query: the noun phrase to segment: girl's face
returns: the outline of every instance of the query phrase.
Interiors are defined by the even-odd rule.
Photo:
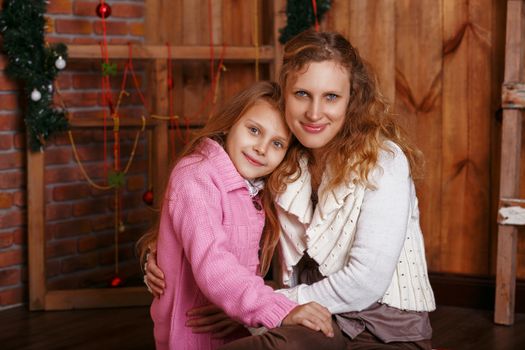
[[[316,150],[326,146],[337,134],[341,129],[345,121],[347,108],[350,97],[350,82],[348,70],[336,62],[330,61],[312,62],[299,71],[290,74],[285,89],[285,115],[286,121],[292,132],[305,147]]]
[[[264,100],[260,100],[247,110],[237,122],[232,127],[228,133],[226,139],[226,150],[238,172],[246,179],[253,179],[262,177],[271,173],[281,162],[285,156],[290,138],[290,133],[279,111]]]

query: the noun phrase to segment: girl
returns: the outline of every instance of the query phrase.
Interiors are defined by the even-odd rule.
[[[315,301],[325,306],[334,314],[337,324],[335,335],[342,334],[343,343],[340,348],[357,349],[431,349],[431,329],[427,313],[435,309],[434,295],[429,283],[416,194],[412,177],[420,168],[420,154],[408,141],[388,110],[387,105],[378,90],[375,78],[354,47],[340,34],[308,31],[300,34],[285,45],[280,81],[284,97],[286,122],[303,147],[291,150],[283,164],[272,176],[283,179],[282,187],[268,187],[279,194],[277,198],[278,217],[282,231],[280,241],[282,283],[290,288],[282,291],[292,300],[299,303]],[[226,345],[223,349],[328,348],[325,337],[315,334],[306,341],[301,328],[276,329],[263,335],[244,338]],[[148,271],[156,272],[154,261],[150,259]],[[147,278],[156,279],[151,272]]]
[[[330,312],[315,303],[300,306],[265,285],[262,277],[268,269],[275,246],[278,230],[273,229],[276,222],[272,199],[267,195],[261,200],[263,181],[283,160],[290,142],[290,135],[278,107],[280,92],[277,84],[262,82],[254,85],[237,96],[219,113],[211,119],[194,140],[186,147],[171,174],[163,203],[158,231],[147,234],[140,242],[140,247],[146,247],[150,241],[158,241],[158,264],[165,272],[167,287],[163,296],[154,300],[151,307],[157,349],[214,349],[232,339],[215,339],[208,333],[194,334],[186,324],[188,310],[214,303],[231,317],[247,325],[272,328],[278,325],[302,324],[315,330],[331,333]],[[261,237],[265,220],[263,206],[267,209],[269,224]],[[261,262],[257,257],[261,241]]]

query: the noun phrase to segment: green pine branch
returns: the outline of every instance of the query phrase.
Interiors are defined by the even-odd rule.
[[[286,8],[287,24],[285,27],[280,29],[280,34],[279,41],[284,44],[296,35],[312,27],[315,23],[315,19],[312,1],[308,0],[288,0]],[[320,23],[324,15],[331,7],[331,0],[316,0],[317,8],[318,22]]]
[[[45,14],[47,7],[47,0],[4,0],[2,10],[0,14],[0,32],[3,38],[2,50],[7,55],[8,61],[5,71],[8,76],[22,83],[27,102],[27,107],[25,119],[28,134],[29,144],[32,150],[42,149],[46,142],[55,132],[67,130],[68,122],[64,111],[53,107],[53,83],[58,74],[59,70],[55,65],[56,60],[60,57],[67,60],[67,47],[63,44],[46,45],[44,38],[45,34]],[[42,97],[37,101],[33,101],[30,97],[34,90],[38,91]]]

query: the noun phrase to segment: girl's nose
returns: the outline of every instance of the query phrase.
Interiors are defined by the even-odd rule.
[[[263,155],[265,154],[265,148],[266,148],[263,142],[259,142],[254,145],[254,149],[258,154]]]

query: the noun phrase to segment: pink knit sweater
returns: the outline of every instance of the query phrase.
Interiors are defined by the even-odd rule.
[[[277,326],[296,304],[264,284],[263,278],[257,276],[259,242],[264,222],[264,213],[254,207],[244,180],[236,170],[229,157],[222,147],[214,141],[206,139],[201,146],[205,156],[195,154],[182,159],[172,171],[162,209],[158,242],[158,262],[165,275],[166,287],[164,295],[154,300],[151,308],[157,349],[214,349],[231,339],[212,339],[210,334],[194,334],[185,324],[188,319],[186,313],[189,309],[213,303],[221,308],[230,316],[249,326],[263,326],[270,328]]]

